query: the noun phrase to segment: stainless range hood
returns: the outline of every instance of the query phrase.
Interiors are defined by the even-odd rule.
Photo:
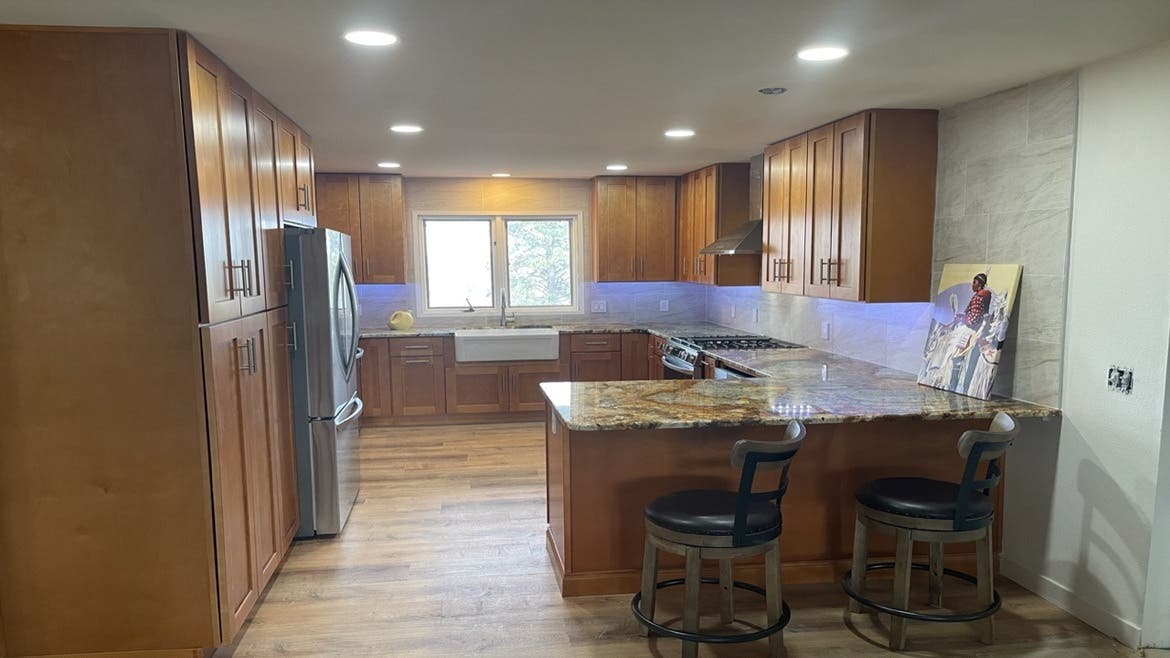
[[[729,255],[752,254],[763,254],[763,222],[759,220],[745,222],[699,251],[702,254]]]
[[[751,158],[749,181],[749,220],[737,226],[700,250],[700,254],[729,255],[754,254],[763,254],[762,190],[763,186],[763,153]]]

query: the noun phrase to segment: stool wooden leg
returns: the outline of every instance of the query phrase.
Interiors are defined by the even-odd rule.
[[[692,548],[688,547],[685,551],[685,596],[683,622],[683,631],[694,632],[699,631],[699,596],[701,580],[701,553],[699,548]],[[683,641],[682,658],[697,658],[698,650],[698,643]]]
[[[912,569],[911,563],[913,546],[911,530],[899,529],[897,533],[897,545],[895,563],[894,588],[892,605],[896,608],[909,609],[909,598],[910,580]],[[906,641],[906,618],[892,616],[890,631],[890,649],[897,651],[904,650]]]
[[[767,619],[769,627],[779,621],[782,613],[782,600],[780,540],[777,538],[773,547],[766,553],[765,562],[765,580]],[[778,658],[785,655],[785,648],[783,638],[783,631],[779,631],[769,637],[769,655],[773,658]]]
[[[859,513],[855,525],[852,560],[851,583],[855,592],[862,593],[865,584],[867,560],[867,527],[863,522]],[[850,613],[859,613],[863,611],[863,605],[850,597],[848,607]]]
[[[734,579],[731,559],[721,559],[719,562],[719,578],[721,590],[721,622],[725,624],[730,624],[734,619],[733,585]]]
[[[649,619],[653,620],[656,600],[658,556],[658,550],[647,538],[644,545],[644,557],[642,569],[641,596],[640,609]],[[645,638],[651,634],[648,626],[641,626],[641,633]]]
[[[929,569],[930,576],[929,597],[929,604],[935,608],[942,608],[942,581],[944,564],[943,551],[943,544],[940,542],[932,542],[930,546]]]
[[[977,588],[978,602],[987,607],[994,601],[994,580],[992,562],[992,538],[990,525],[983,536],[976,541],[977,573]],[[986,644],[992,644],[994,640],[994,614],[978,622],[980,626],[980,640]]]

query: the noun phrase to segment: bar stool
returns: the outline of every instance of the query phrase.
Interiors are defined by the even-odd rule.
[[[653,500],[645,508],[646,531],[641,591],[631,599],[633,616],[644,626],[643,635],[654,633],[683,640],[683,658],[696,656],[699,642],[729,644],[769,638],[770,656],[780,656],[784,652],[782,633],[790,618],[790,609],[782,600],[780,570],[781,501],[787,487],[789,465],[806,435],[805,427],[796,420],[789,422],[783,440],[772,442],[741,440],[736,442],[731,453],[731,465],[742,470],[738,491],[710,490],[689,490],[672,493]],[[768,627],[755,632],[731,635],[699,633],[699,583],[719,584],[721,588],[721,621],[726,624],[734,620],[733,587],[765,596]],[[653,622],[656,589],[685,584],[683,631]],[[733,580],[732,559],[765,554],[765,588]],[[685,578],[657,582],[658,550],[685,556]],[[778,488],[752,493],[756,472],[780,470]],[[719,578],[701,578],[700,568],[702,559],[719,560]]]
[[[995,511],[989,491],[1000,481],[1002,457],[1019,433],[1018,423],[1009,415],[1001,412],[995,416],[988,431],[971,430],[963,433],[958,440],[958,453],[966,460],[961,483],[955,483],[923,478],[886,478],[868,482],[856,491],[857,510],[852,567],[842,578],[842,587],[850,598],[849,613],[860,613],[866,606],[892,615],[889,644],[892,650],[903,650],[906,643],[906,620],[938,622],[969,622],[982,620],[980,631],[982,643],[992,644],[994,631],[992,615],[1000,608],[1001,599],[993,584],[992,561],[992,526]],[[970,613],[934,614],[908,610],[911,569],[930,571],[930,605],[937,608],[942,606],[941,582],[943,574],[976,584],[979,604],[987,606]],[[943,567],[943,545],[948,542],[976,541],[977,577]],[[893,603],[886,606],[862,595],[867,571],[894,568]],[[897,536],[896,561],[867,565],[867,534],[870,530]],[[929,542],[929,564],[911,562],[914,541]],[[983,479],[975,480],[980,462],[988,462]]]

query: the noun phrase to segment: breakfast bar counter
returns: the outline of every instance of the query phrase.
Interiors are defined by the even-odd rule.
[[[955,443],[964,430],[987,427],[991,418],[1000,410],[1022,419],[1024,441],[1031,424],[1059,417],[1059,410],[1001,397],[983,401],[917,385],[911,374],[811,349],[710,353],[715,357],[746,372],[761,375],[758,379],[545,383],[548,523],[547,546],[564,596],[633,592],[638,589],[642,553],[643,507],[657,496],[683,489],[736,489],[738,473],[730,464],[731,447],[738,439],[777,440],[790,419],[808,424],[808,437],[792,465],[788,492],[784,498],[783,571],[786,582],[835,582],[849,566],[854,522],[854,490],[868,479],[891,476],[918,476],[958,481],[962,466]],[[971,570],[974,550],[961,544],[947,556],[947,567]],[[737,579],[762,582],[762,563],[737,565]],[[874,558],[893,554],[893,542],[875,536],[869,552]],[[682,563],[663,556],[662,578],[681,576]],[[1000,509],[1002,486],[993,494]]]

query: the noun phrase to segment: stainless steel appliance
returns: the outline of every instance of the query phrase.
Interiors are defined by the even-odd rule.
[[[349,236],[331,229],[285,228],[285,246],[291,272],[289,288],[289,317],[296,338],[291,361],[300,518],[298,537],[337,534],[343,530],[359,490],[358,435],[363,403],[357,393],[358,309],[352,267]]]
[[[697,366],[700,362],[700,353],[718,350],[753,350],[799,348],[803,346],[767,337],[747,335],[672,337],[665,346],[662,361],[664,379],[689,379],[701,377],[701,371]],[[716,367],[714,374],[715,378],[746,378],[752,376],[726,367]]]

